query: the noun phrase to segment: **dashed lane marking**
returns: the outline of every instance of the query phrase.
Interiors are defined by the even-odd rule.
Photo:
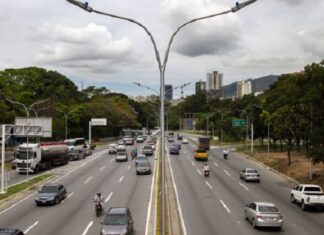
[[[32,229],[40,222],[38,221],[37,220],[34,224],[27,228],[24,232],[26,234]]]
[[[249,191],[248,187],[245,185],[239,182],[239,185],[243,187],[245,190]]]
[[[84,180],[84,184],[86,184],[94,177],[93,176],[89,177],[85,182]]]
[[[107,203],[111,198],[113,194],[113,193],[112,191],[106,199],[105,198],[105,203]]]
[[[228,174],[226,175],[231,176],[229,172],[226,170],[224,170],[225,174]]]
[[[205,181],[206,185],[212,190],[213,188],[210,184],[209,182]]]
[[[198,174],[202,175],[201,171],[198,169],[196,169],[198,173]]]
[[[107,166],[103,166],[100,168],[100,172],[101,171]]]
[[[89,222],[89,223],[86,228],[82,234],[82,235],[86,235],[88,232],[90,228],[93,224],[93,221]]]
[[[232,213],[231,212],[227,206],[223,201],[224,200],[220,200],[220,201],[223,206],[227,211],[228,213]]]
[[[63,200],[62,199],[62,203],[63,203],[71,197],[74,193],[73,192],[71,193]]]
[[[123,176],[119,179],[119,183],[123,180],[124,176]]]

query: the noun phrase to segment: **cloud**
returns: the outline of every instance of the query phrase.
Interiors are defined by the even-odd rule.
[[[45,43],[41,52],[37,53],[35,57],[35,61],[41,64],[55,64],[61,66],[72,68],[78,68],[82,70],[88,69],[89,71],[101,73],[102,71],[106,71],[110,72],[114,71],[114,67],[118,67],[119,64],[124,64],[131,61],[132,47],[132,42],[127,38],[123,38],[118,40],[114,40],[111,34],[105,26],[101,26],[91,23],[84,27],[76,28],[64,26],[59,24],[57,25],[44,24],[38,28],[31,39]]]
[[[300,44],[302,48],[306,53],[310,53],[315,56],[319,58],[319,59],[323,59],[324,57],[324,46],[323,42],[324,34],[324,30],[319,28],[320,29],[309,31],[303,31],[299,32],[299,34]]]
[[[174,48],[179,53],[186,56],[193,57],[207,55],[223,54],[236,49],[239,45],[241,37],[240,27],[241,23],[237,15],[230,14],[228,15],[220,16],[213,18],[199,21],[187,26],[176,36]],[[163,0],[162,5],[163,13],[170,27],[174,30],[179,26],[189,20],[193,19],[193,17],[200,17],[224,11],[229,9],[208,0],[201,1],[191,0],[184,1],[178,0]]]

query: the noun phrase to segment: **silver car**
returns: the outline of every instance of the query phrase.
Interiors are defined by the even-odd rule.
[[[281,228],[283,224],[283,217],[278,209],[273,203],[265,202],[253,202],[245,206],[244,210],[245,218],[253,224],[251,225],[255,228],[260,227],[275,227],[281,229]]]
[[[143,154],[139,154],[135,159],[135,165],[136,165],[140,162],[147,162],[148,160],[147,156]]]
[[[126,151],[117,151],[116,158],[115,157],[116,162],[121,161],[128,161],[128,156]]]
[[[129,235],[133,234],[133,222],[131,213],[129,209],[127,208],[110,208],[101,223],[102,224],[101,229],[101,235]]]
[[[151,166],[149,161],[139,161],[136,165],[136,174],[151,174]]]
[[[240,179],[242,179],[246,181],[255,181],[260,182],[260,175],[256,169],[250,168],[247,168],[243,169],[240,173]]]

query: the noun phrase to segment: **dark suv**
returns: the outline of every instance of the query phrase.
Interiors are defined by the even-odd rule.
[[[62,200],[66,198],[66,196],[67,192],[65,187],[61,184],[47,184],[43,186],[42,186],[41,190],[38,191],[38,194],[36,198],[35,197],[35,202],[37,206],[41,205],[52,204],[57,204]]]
[[[24,235],[24,234],[21,230],[13,229],[0,229],[0,235]]]
[[[112,234],[123,234],[132,235],[133,233],[133,221],[131,213],[129,209],[128,208],[120,207],[113,207],[108,210],[108,211],[105,216],[101,224],[102,224],[101,229],[101,235]]]

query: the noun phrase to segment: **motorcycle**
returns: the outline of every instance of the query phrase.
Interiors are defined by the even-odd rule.
[[[96,216],[99,217],[101,216],[103,212],[103,208],[101,202],[100,204],[99,202],[95,204],[95,208]]]
[[[209,170],[205,170],[204,172],[204,176],[207,177],[209,176]]]

